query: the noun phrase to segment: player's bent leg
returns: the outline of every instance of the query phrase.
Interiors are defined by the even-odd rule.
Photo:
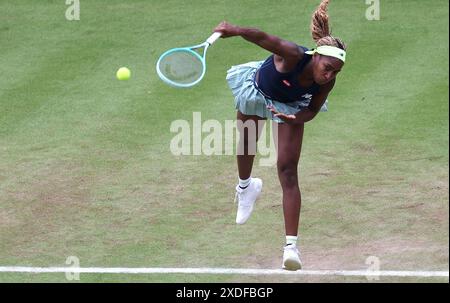
[[[237,160],[239,176],[239,183],[236,187],[236,194],[235,199],[238,203],[238,208],[236,218],[236,224],[244,224],[249,218],[253,211],[255,203],[260,195],[262,188],[262,180],[258,178],[252,178],[251,173],[254,159],[256,152],[257,141],[260,135],[265,119],[258,116],[245,115],[238,111],[237,114],[237,128],[240,136],[238,148]]]
[[[265,119],[258,116],[250,115],[245,115],[238,111],[237,114],[237,129],[239,133],[239,140],[237,154],[237,160],[239,176],[242,179],[247,179],[250,177],[254,158],[256,154],[257,140],[258,140],[264,125]]]

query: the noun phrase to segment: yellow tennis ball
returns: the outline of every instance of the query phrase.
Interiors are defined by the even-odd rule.
[[[122,67],[120,68],[119,68],[116,74],[117,79],[122,80],[127,80],[129,79],[131,75],[131,71],[127,68],[126,67]]]

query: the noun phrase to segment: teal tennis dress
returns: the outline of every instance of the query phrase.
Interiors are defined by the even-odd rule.
[[[275,68],[273,55],[268,58],[264,61],[255,61],[231,67],[227,72],[226,80],[235,98],[235,108],[245,115],[256,115],[263,118],[267,118],[279,123],[285,123],[279,118],[274,116],[272,112],[266,108],[271,104],[277,111],[286,114],[295,114],[307,108],[314,94],[318,92],[319,86],[314,83],[311,87],[305,88],[301,88],[298,83],[298,76],[312,56],[304,53],[304,57],[299,62],[293,71],[288,73],[279,73]],[[328,99],[322,107],[320,111],[328,111]],[[255,78],[257,70],[261,70],[258,74],[258,83]],[[305,50],[309,49],[301,47]]]

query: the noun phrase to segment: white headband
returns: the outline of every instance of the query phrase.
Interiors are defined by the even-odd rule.
[[[345,50],[332,46],[328,46],[324,45],[325,46],[320,46],[315,49],[308,51],[304,52],[307,54],[312,55],[315,53],[322,54],[320,55],[330,56],[338,59],[344,62],[345,62],[346,54]]]

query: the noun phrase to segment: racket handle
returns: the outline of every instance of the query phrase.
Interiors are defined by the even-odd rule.
[[[206,41],[207,43],[211,45],[215,42],[221,37],[222,33],[218,32],[214,32]]]

